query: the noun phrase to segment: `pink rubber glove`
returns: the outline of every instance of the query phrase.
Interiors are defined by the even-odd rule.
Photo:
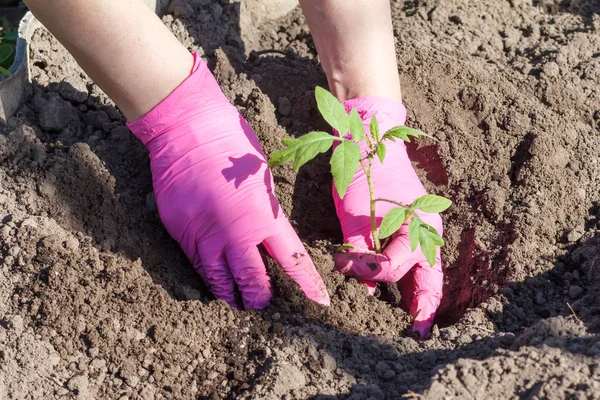
[[[234,291],[235,284],[239,288],[245,308],[262,308],[268,305],[271,297],[270,281],[257,246],[261,243],[291,278],[295,280],[310,299],[325,305],[330,304],[327,290],[304,247],[282,211],[273,192],[273,179],[257,138],[248,124],[226,98],[203,60],[196,54],[192,74],[164,100],[144,117],[128,125],[131,130],[149,149],[153,182],[160,217],[171,236],[177,240],[192,263],[216,297],[236,306]]]
[[[430,331],[435,313],[442,295],[443,276],[439,248],[435,266],[431,267],[418,247],[415,252],[411,252],[407,222],[392,236],[392,240],[381,255],[353,251],[337,254],[335,258],[337,271],[366,280],[382,282],[398,282],[403,301],[414,319],[413,328],[423,337]],[[426,193],[411,164],[403,140],[394,142],[386,142],[387,154],[382,165],[377,157],[374,160],[372,176],[376,198],[387,198],[407,205]],[[345,242],[363,249],[374,249],[371,234],[368,185],[365,173],[360,167],[342,200],[338,197],[337,189],[333,189],[334,202],[341,225]],[[406,117],[406,108],[400,103],[386,98],[366,97],[349,100],[344,103],[346,111],[356,108],[365,125],[365,132],[369,132],[369,125],[372,117],[376,114],[381,134],[392,128],[404,124]],[[430,214],[418,212],[419,217],[442,234],[442,221],[439,214]],[[388,210],[397,206],[386,202],[376,202],[376,213],[378,226]],[[367,151],[367,145],[363,140],[361,147],[364,156]]]

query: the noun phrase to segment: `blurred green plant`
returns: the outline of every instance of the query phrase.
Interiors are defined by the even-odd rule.
[[[11,67],[14,62],[16,53],[16,46],[18,35],[17,28],[10,25],[9,21],[4,17],[0,29],[0,74],[10,76],[9,68]]]

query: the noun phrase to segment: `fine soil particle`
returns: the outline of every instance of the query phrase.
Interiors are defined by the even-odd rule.
[[[33,93],[0,134],[0,398],[158,399],[296,399],[491,398],[597,398],[600,391],[600,204],[600,4],[593,0],[495,1],[409,0],[392,2],[398,59],[409,124],[438,138],[408,145],[413,164],[428,190],[451,198],[455,205],[444,215],[446,246],[444,250],[445,294],[431,337],[423,342],[408,332],[410,322],[394,285],[381,285],[373,298],[358,281],[332,273],[332,250],[342,241],[333,206],[327,155],[322,155],[295,174],[288,165],[274,170],[277,194],[327,285],[333,304],[327,308],[310,303],[266,256],[276,293],[271,307],[260,312],[235,310],[213,298],[158,220],[146,150],[128,131],[123,116],[51,35],[41,28],[31,42]],[[278,20],[264,21],[249,32],[239,28],[243,9],[237,1],[175,1],[163,21],[182,43],[208,60],[225,93],[254,127],[267,155],[281,147],[280,139],[326,128],[315,109],[314,85],[327,85],[303,16],[298,8]]]

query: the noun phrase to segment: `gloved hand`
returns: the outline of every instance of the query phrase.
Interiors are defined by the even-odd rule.
[[[283,213],[274,194],[273,179],[257,138],[248,124],[226,98],[203,60],[197,54],[191,75],[164,100],[144,117],[128,125],[131,130],[149,149],[153,184],[160,217],[171,236],[177,241],[215,296],[235,307],[234,284],[239,288],[245,308],[262,308],[268,305],[271,297],[270,281],[257,246],[261,243],[291,278],[295,280],[310,299],[325,305],[329,304],[328,293],[306,250]]]
[[[392,237],[392,241],[384,250],[383,254],[371,254],[354,250],[335,255],[336,270],[343,273],[363,279],[365,284],[369,281],[388,282],[398,282],[404,304],[414,318],[413,329],[419,332],[423,338],[430,331],[435,313],[442,295],[443,277],[439,247],[434,267],[430,266],[419,247],[412,253],[408,233],[408,221]],[[391,199],[407,205],[426,193],[411,164],[403,141],[398,140],[394,142],[386,142],[387,153],[383,165],[376,156],[373,162],[372,175],[375,197]],[[333,193],[336,209],[341,225],[345,243],[350,243],[359,248],[374,250],[371,234],[368,184],[364,171],[360,167],[342,200],[334,187]],[[369,132],[369,125],[372,117],[376,114],[381,134],[392,128],[404,124],[406,117],[406,109],[402,104],[390,99],[370,97],[347,100],[344,104],[347,112],[355,107],[365,124],[365,132]],[[421,219],[442,234],[442,221],[439,215],[417,212]],[[386,213],[396,205],[385,202],[376,202],[376,213],[378,226]],[[360,144],[363,155],[367,154],[367,146],[364,141]]]

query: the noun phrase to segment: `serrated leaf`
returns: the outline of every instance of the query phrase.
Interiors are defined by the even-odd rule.
[[[419,229],[421,221],[416,215],[415,215],[409,224],[408,228],[411,250],[413,252],[415,251],[419,242]]]
[[[352,137],[355,142],[361,142],[364,138],[364,125],[362,120],[356,109],[353,107],[349,115],[350,130],[352,135]]]
[[[386,152],[386,147],[384,143],[382,142],[381,142],[377,144],[376,149],[376,153],[381,163],[383,163],[385,158]]]
[[[433,138],[433,137],[419,130],[413,129],[408,127],[404,127],[407,135],[415,137],[425,136],[426,137]]]
[[[419,243],[422,251],[429,264],[433,267],[435,263],[436,259],[436,253],[437,247],[443,245],[443,241],[435,229],[427,224],[421,224],[419,228]]]
[[[426,228],[429,231],[429,235],[435,245],[441,247],[445,244],[443,239],[439,234],[436,229],[432,226],[421,222],[421,226]]]
[[[373,115],[373,116],[370,123],[370,129],[371,135],[373,139],[376,143],[379,142],[379,125],[377,119],[375,115]]]
[[[344,106],[327,90],[319,86],[317,86],[315,90],[315,95],[318,108],[323,117],[329,125],[333,127],[342,137],[346,135],[350,128],[350,117],[346,112]]]
[[[343,198],[347,189],[359,167],[359,161],[362,157],[360,149],[357,144],[349,140],[345,140],[334,150],[330,163],[335,186],[340,198]]]
[[[452,203],[452,201],[443,197],[435,195],[429,194],[418,198],[414,200],[411,206],[414,209],[418,209],[424,212],[429,213],[438,213],[443,211],[447,209]]]
[[[332,142],[339,139],[325,132],[311,132],[297,139],[285,139],[281,141],[288,148],[274,152],[269,161],[269,167],[272,168],[283,164],[293,159],[293,168],[297,171],[300,167],[320,153],[326,152],[332,146]]]
[[[291,148],[286,148],[274,152],[269,160],[268,165],[269,168],[273,168],[282,165],[287,162],[293,159],[295,153]],[[284,140],[282,140],[282,143],[287,146],[291,145]]]
[[[403,126],[402,125],[403,130],[408,136],[419,137],[423,136],[434,140],[437,141],[437,139],[432,136],[425,133],[419,130],[414,129]]]
[[[384,217],[379,228],[379,235],[381,239],[391,236],[394,233],[400,228],[405,221],[406,215],[406,208],[397,207],[390,210]]]
[[[432,234],[426,226],[419,226],[419,243],[421,246],[421,250],[427,261],[432,267],[435,265],[435,256],[436,250],[438,246],[435,245],[431,236]]]
[[[389,140],[394,141],[398,138],[406,142],[410,142],[410,139],[408,133],[406,132],[407,128],[403,126],[398,126],[393,128],[392,128],[385,133],[382,138],[382,141]]]

